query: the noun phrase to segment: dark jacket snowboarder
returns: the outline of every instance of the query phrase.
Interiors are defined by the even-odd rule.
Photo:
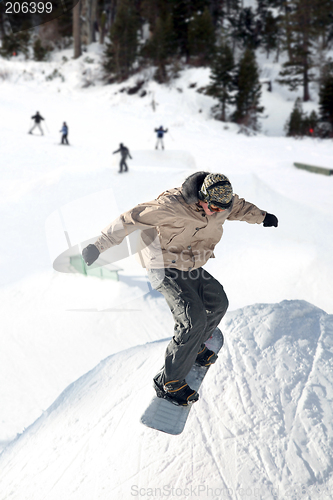
[[[113,152],[113,154],[119,153],[120,151],[121,157],[121,158],[119,166],[119,173],[122,173],[124,167],[124,171],[128,171],[128,167],[126,161],[126,160],[128,156],[131,160],[132,158],[128,148],[121,143],[119,149]]]
[[[63,125],[60,131],[62,133],[61,144],[65,144],[69,145],[68,138],[68,132],[69,130],[67,125],[66,122],[63,122]]]
[[[37,111],[35,115],[30,118],[34,120],[34,122],[35,122],[32,128],[30,129],[29,134],[32,134],[33,130],[37,127],[40,131],[42,136],[43,135],[44,135],[41,125],[41,121],[45,119],[40,115],[38,111]]]
[[[156,200],[138,205],[122,215],[103,230],[102,235],[94,244],[90,244],[82,252],[85,261],[89,266],[97,259],[100,253],[113,246],[120,244],[126,236],[137,229],[141,229],[141,241],[146,247],[141,254],[141,260],[148,271],[148,275],[153,287],[163,294],[173,314],[175,325],[173,337],[166,350],[164,367],[154,378],[154,385],[158,396],[166,398],[179,405],[186,405],[199,399],[198,393],[190,388],[186,382],[186,378],[194,363],[204,366],[208,366],[216,361],[217,355],[208,349],[204,344],[218,325],[225,314],[228,306],[228,300],[222,285],[202,267],[210,257],[214,257],[214,248],[222,238],[224,221],[245,221],[251,224],[262,224],[266,227],[279,225],[277,218],[234,194],[229,178],[221,174],[211,174],[207,172],[197,172],[186,179],[182,186],[162,193]]]
[[[162,149],[164,149],[164,145],[163,140],[164,134],[168,132],[168,129],[164,129],[163,126],[159,126],[161,127],[155,129],[155,131],[157,134],[157,140],[156,144],[155,149],[158,149],[158,145],[161,144]]]

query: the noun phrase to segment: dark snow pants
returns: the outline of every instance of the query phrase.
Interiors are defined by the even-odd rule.
[[[63,134],[61,140],[61,144],[65,144],[69,145],[69,143],[67,138],[67,134]]]
[[[124,167],[124,171],[128,171],[128,168],[126,162],[126,158],[122,158],[120,162],[119,169],[120,174],[122,171],[123,173],[123,169]]]
[[[165,357],[165,364],[158,377],[159,383],[163,384],[172,380],[184,380],[192,367],[203,343],[209,338],[214,330],[219,324],[228,309],[228,299],[221,284],[206,271],[202,267],[188,272],[170,268],[161,270],[149,270],[148,275],[153,287],[164,295],[175,320],[174,335],[166,350]]]

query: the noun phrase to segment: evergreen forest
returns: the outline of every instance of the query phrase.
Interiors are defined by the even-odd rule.
[[[0,55],[5,58],[20,54],[38,61],[46,60],[51,52],[57,48],[73,47],[73,58],[79,58],[90,43],[97,42],[103,46],[102,70],[104,83],[122,82],[147,67],[154,67],[154,78],[161,84],[166,83],[175,76],[180,69],[187,67],[210,67],[210,83],[203,91],[217,100],[213,112],[216,119],[236,122],[246,129],[258,130],[258,117],[265,111],[260,102],[261,86],[259,81],[260,71],[256,58],[258,51],[282,65],[277,83],[287,86],[291,90],[301,90],[302,98],[298,98],[286,126],[286,134],[292,136],[315,135],[322,137],[332,137],[333,125],[333,63],[330,56],[333,48],[333,0],[224,0],[82,0],[74,2],[74,7],[61,12],[60,6],[54,19],[45,23],[41,14],[39,22],[43,24],[36,28],[36,18],[18,14],[15,19],[21,29],[13,33],[11,21],[6,14],[4,2],[0,3]],[[302,103],[312,99],[311,82],[317,82],[319,107],[318,112],[307,116],[302,109]]]

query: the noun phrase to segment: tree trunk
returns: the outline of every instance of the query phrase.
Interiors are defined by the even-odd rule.
[[[80,18],[80,13],[81,3],[80,1],[74,6],[73,11],[73,27],[74,49],[74,59],[76,59],[81,56],[81,39]]]
[[[224,99],[222,102],[222,108],[221,119],[224,123],[226,120],[226,104]]]
[[[80,0],[81,7],[80,14],[80,18],[81,44],[83,44],[83,46],[87,46],[90,42],[89,37],[90,39],[90,0]]]
[[[303,36],[303,51],[304,55],[303,70],[303,101],[306,102],[310,100],[309,87],[309,50],[310,48],[308,32],[304,29]]]
[[[303,101],[306,102],[310,100],[309,87],[308,67],[307,63],[304,65],[303,80]]]
[[[103,45],[104,43],[106,31],[107,23],[107,15],[105,11],[103,11],[100,17],[99,30],[99,43]]]
[[[4,20],[3,11],[1,7],[0,8],[0,40],[3,41],[5,33],[4,26]]]
[[[286,41],[286,45],[288,56],[290,62],[293,62],[293,58],[292,47],[291,48],[292,42],[292,30],[290,25],[290,21],[289,14],[287,8],[287,3],[285,7],[285,12],[284,19],[285,23],[284,28],[285,26]]]
[[[91,32],[92,36],[91,39],[92,42],[96,42],[96,33],[97,13],[97,7],[98,3],[97,0],[92,0],[91,15]]]
[[[86,46],[90,44],[94,41],[94,35],[96,16],[96,10],[97,0],[80,0],[81,4],[81,15],[80,13],[81,21],[81,42]]]

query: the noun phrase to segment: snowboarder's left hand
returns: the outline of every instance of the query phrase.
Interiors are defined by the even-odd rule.
[[[271,226],[277,227],[278,225],[278,220],[276,216],[272,214],[266,213],[265,220],[264,218],[263,225],[265,227],[273,227]]]

